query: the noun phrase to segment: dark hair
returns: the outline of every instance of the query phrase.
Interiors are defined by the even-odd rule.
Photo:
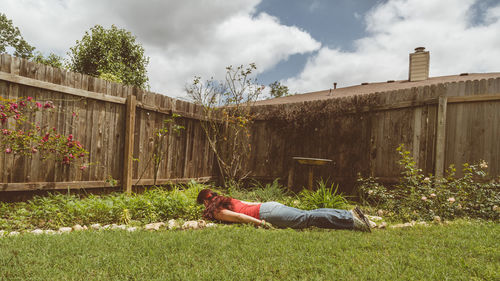
[[[231,209],[231,202],[232,198],[218,195],[217,193],[212,191],[209,189],[204,189],[199,192],[197,199],[197,203],[202,204],[205,200],[209,200],[209,204],[206,207],[203,213],[203,218],[210,220],[215,220],[214,213],[224,208],[227,209]]]

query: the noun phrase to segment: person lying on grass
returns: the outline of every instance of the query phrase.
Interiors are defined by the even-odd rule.
[[[286,206],[277,202],[255,203],[242,201],[229,197],[222,196],[209,189],[204,189],[199,192],[197,199],[197,203],[206,205],[203,213],[203,217],[208,220],[218,220],[223,222],[238,223],[249,223],[258,226],[269,227],[268,223],[275,227],[301,229],[311,227],[334,229],[348,229],[366,231],[370,231],[370,228],[376,224],[368,220],[361,210],[357,207],[350,211],[338,209],[323,208],[308,211]]]

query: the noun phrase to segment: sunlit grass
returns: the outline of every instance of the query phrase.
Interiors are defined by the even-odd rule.
[[[0,237],[0,280],[7,280],[500,280],[500,252],[498,248],[498,236],[500,224],[462,221],[447,225],[423,226],[405,229],[378,230],[368,233],[340,230],[264,230],[246,226],[240,227],[230,226],[194,231],[127,232],[123,231],[91,231],[49,236],[27,234],[15,237]]]

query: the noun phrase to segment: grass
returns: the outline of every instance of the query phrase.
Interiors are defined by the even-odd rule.
[[[460,221],[449,225],[380,230],[369,233],[348,231],[310,230],[304,231],[286,230],[266,230],[245,226],[226,226],[198,231],[127,232],[123,231],[77,232],[62,235],[44,236],[27,235],[0,238],[0,280],[7,280],[500,280],[500,252],[498,248],[498,236],[500,224],[494,223]]]

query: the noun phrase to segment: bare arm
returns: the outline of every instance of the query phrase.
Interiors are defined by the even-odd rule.
[[[221,221],[239,223],[251,223],[255,225],[255,226],[259,226],[265,224],[265,221],[257,219],[253,217],[244,214],[231,211],[227,209],[222,209],[221,211],[217,212],[214,214],[216,219]]]

